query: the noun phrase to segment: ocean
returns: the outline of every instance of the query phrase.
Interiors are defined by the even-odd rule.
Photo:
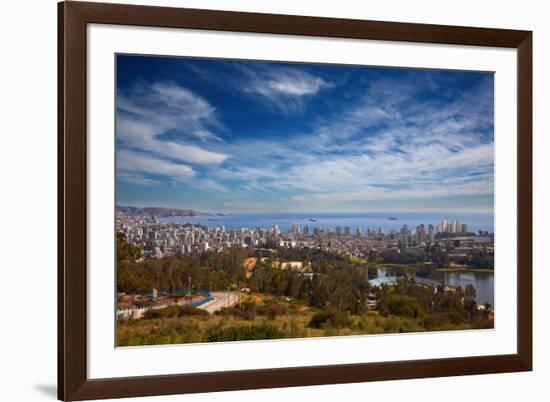
[[[324,229],[342,227],[349,226],[352,235],[358,227],[363,233],[369,228],[376,230],[381,227],[387,233],[394,229],[399,230],[404,224],[414,230],[420,224],[424,224],[427,230],[429,224],[436,225],[445,219],[449,221],[457,220],[468,225],[468,231],[475,232],[479,230],[494,232],[494,216],[492,212],[475,213],[439,212],[387,212],[365,213],[320,213],[272,212],[270,213],[234,213],[228,216],[172,216],[159,218],[161,221],[169,223],[182,223],[199,224],[211,227],[219,227],[223,226],[227,229],[254,228],[258,226],[265,229],[270,228],[275,224],[279,224],[282,231],[288,231],[295,223],[302,228],[307,225],[311,231],[316,227]]]

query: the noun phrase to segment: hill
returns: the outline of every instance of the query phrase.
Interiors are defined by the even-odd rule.
[[[116,206],[117,213],[129,215],[134,216],[210,216],[215,214],[204,212],[198,211],[190,209],[166,208],[162,207],[145,207],[123,206]]]

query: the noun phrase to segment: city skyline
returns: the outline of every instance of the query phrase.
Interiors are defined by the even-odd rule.
[[[327,65],[132,56],[119,56],[117,60],[117,204],[195,209],[208,212],[271,212],[442,211],[493,212],[493,73],[438,71]]]
[[[410,252],[414,249],[419,252],[429,246],[433,246],[440,243],[448,244],[447,236],[457,234],[463,236],[453,238],[463,242],[486,244],[492,242],[493,234],[486,231],[479,231],[479,235],[468,232],[468,225],[456,219],[444,219],[436,224],[428,224],[420,223],[416,225],[401,224],[399,228],[387,231],[381,226],[361,227],[357,225],[337,224],[331,227],[321,227],[315,222],[287,225],[286,229],[279,223],[231,228],[217,222],[211,222],[207,225],[199,223],[165,221],[154,216],[137,214],[128,214],[124,211],[117,211],[116,234],[124,234],[126,243],[142,248],[147,258],[160,259],[170,256],[178,256],[210,251],[222,253],[233,248],[245,248],[254,249],[276,244],[280,247],[295,248],[327,249],[335,252],[362,258],[366,258],[371,250],[379,248],[387,250],[391,247]],[[436,240],[437,235],[444,235],[442,239]]]

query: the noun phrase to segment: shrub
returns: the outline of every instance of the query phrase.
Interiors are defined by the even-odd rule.
[[[326,326],[324,330],[323,336],[326,337],[337,336],[339,335],[339,331],[337,328],[329,326]]]
[[[143,320],[139,320],[139,328],[124,326],[117,327],[117,346],[127,346],[150,345],[163,344],[200,342],[202,338],[201,328],[195,324],[184,323],[180,320],[166,320],[159,323],[153,323]]]
[[[296,320],[292,320],[288,323],[283,323],[283,328],[284,332],[288,334],[289,337],[292,338],[304,337],[306,333],[301,327],[299,324]]]
[[[453,310],[444,314],[447,319],[447,322],[449,322],[453,324],[461,324],[465,322],[466,318],[465,313],[462,313],[458,311]]]
[[[145,312],[143,317],[146,319],[169,318],[178,316],[179,312],[179,307],[177,306],[168,306],[163,308],[157,309],[152,309],[148,310]]]
[[[321,311],[321,312],[314,314],[310,321],[308,325],[311,328],[319,328],[328,321],[330,317],[327,311]]]
[[[417,299],[406,295],[390,294],[388,302],[388,307],[389,313],[395,315],[415,318],[419,316],[422,312],[422,308],[418,302]]]
[[[158,309],[153,309],[147,310],[144,314],[145,319],[171,318],[181,316],[179,317],[188,316],[204,316],[209,314],[205,311],[189,305],[180,306],[174,305]]]
[[[226,317],[230,315],[231,315],[232,308],[223,307],[219,310],[215,311],[215,313],[214,314],[219,316]]]
[[[433,314],[435,315],[427,316],[422,320],[422,324],[424,328],[428,330],[432,330],[444,324],[445,324],[445,320],[442,314]]]
[[[179,316],[207,316],[208,312],[204,310],[195,307],[191,305],[185,305],[180,308],[179,312]]]
[[[381,328],[377,326],[375,321],[364,316],[361,316],[357,323],[357,327],[361,332],[370,334],[374,334],[383,333],[382,328]]]
[[[347,313],[341,311],[333,307],[328,307],[327,309],[315,314],[310,321],[311,322],[307,325],[312,328],[320,328],[327,325],[331,325],[337,328],[347,327],[351,325],[351,321]]]
[[[483,318],[480,317],[475,320],[472,324],[472,328],[479,329],[490,329],[494,328],[494,323],[493,321],[483,317]]]
[[[251,340],[274,339],[287,338],[287,334],[275,326],[268,324],[261,324],[259,325],[245,325],[211,329],[208,333],[206,340],[208,342],[234,341]]]
[[[398,317],[377,317],[375,320],[377,326],[381,327],[382,328],[384,333],[395,333],[400,332],[401,328],[401,323]]]
[[[461,314],[458,312],[454,311],[452,312],[435,314],[430,316],[425,317],[422,321],[423,327],[428,330],[440,330],[446,328],[453,329],[453,325],[454,326],[465,323],[465,314]]]
[[[263,305],[258,308],[258,314],[263,315],[268,317],[268,319],[273,320],[278,316],[288,314],[289,309],[287,305],[282,303],[268,303]]]
[[[253,302],[243,302],[236,305],[230,309],[230,312],[233,316],[247,320],[254,320],[257,313],[256,308],[256,304]]]

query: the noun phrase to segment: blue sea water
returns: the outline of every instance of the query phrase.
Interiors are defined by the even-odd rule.
[[[409,228],[414,230],[419,224],[424,224],[427,228],[429,224],[436,225],[446,218],[448,221],[457,220],[468,225],[468,231],[475,232],[479,230],[494,232],[494,217],[492,212],[475,213],[439,212],[384,212],[362,213],[314,213],[278,212],[264,213],[235,213],[228,216],[212,216],[178,217],[172,216],[159,218],[162,221],[172,223],[182,223],[199,224],[211,227],[219,227],[223,226],[227,229],[254,228],[258,226],[265,229],[269,228],[278,223],[283,231],[288,231],[294,223],[303,228],[306,224],[310,230],[316,227],[325,229],[339,227],[349,226],[353,234],[358,227],[363,233],[369,228],[376,230],[381,227],[387,233],[394,229],[398,230],[406,224]]]

